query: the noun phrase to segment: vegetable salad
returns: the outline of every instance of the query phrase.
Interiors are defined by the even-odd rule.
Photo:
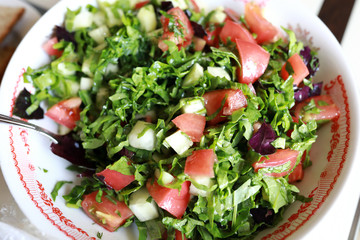
[[[25,81],[32,83],[36,90],[32,95],[24,90],[18,99],[15,112],[25,118],[43,117],[42,103],[46,103],[45,115],[58,123],[60,132],[79,142],[85,158],[70,166],[69,170],[78,171],[82,181],[63,197],[69,207],[82,208],[91,219],[109,232],[135,223],[139,231],[139,239],[246,239],[254,237],[262,229],[276,225],[287,207],[295,201],[312,201],[300,194],[294,183],[304,178],[304,169],[311,165],[309,152],[317,137],[316,132],[320,125],[339,116],[339,110],[328,95],[321,95],[321,84],[311,81],[320,65],[315,51],[298,40],[292,31],[274,25],[263,17],[260,8],[254,3],[247,3],[242,16],[221,6],[207,13],[195,0],[149,1],[121,0],[110,1],[98,0],[96,6],[89,5],[73,10],[67,9],[63,26],[55,26],[53,34],[43,47],[51,57],[50,63],[38,69],[28,68],[24,75]],[[60,187],[68,183],[65,179],[55,186],[52,195],[54,201]],[[23,98],[27,104],[19,110]]]

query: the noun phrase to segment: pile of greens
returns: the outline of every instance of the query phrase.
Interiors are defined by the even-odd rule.
[[[292,32],[288,31],[289,41],[280,40],[263,46],[271,55],[269,64],[264,74],[254,85],[256,94],[245,84],[239,83],[236,76],[236,68],[240,66],[235,45],[230,43],[216,48],[207,46],[203,51],[195,51],[193,45],[179,49],[173,42],[167,42],[169,50],[163,53],[156,45],[162,30],[149,33],[144,32],[136,15],[138,10],[132,8],[127,1],[117,1],[113,4],[99,1],[99,8],[89,5],[85,8],[92,13],[111,11],[120,24],[108,25],[110,33],[103,44],[99,44],[89,35],[89,31],[97,27],[95,22],[91,28],[74,29],[74,22],[81,9],[66,12],[64,27],[57,26],[53,31],[60,41],[54,47],[63,50],[63,54],[44,67],[37,69],[28,68],[24,76],[25,80],[32,83],[36,91],[31,97],[31,106],[25,111],[29,115],[39,108],[41,102],[45,101],[49,107],[62,100],[77,96],[82,99],[81,118],[73,132],[76,139],[81,140],[87,161],[94,163],[97,173],[116,162],[116,170],[124,174],[134,174],[136,180],[120,191],[111,190],[88,170],[72,166],[76,170],[84,171],[82,182],[64,197],[68,206],[79,207],[84,195],[98,190],[99,200],[104,192],[110,198],[128,202],[131,194],[146,185],[147,180],[154,177],[155,168],[170,173],[177,179],[166,187],[179,188],[184,181],[194,181],[184,173],[185,160],[195,149],[214,149],[218,159],[214,166],[215,184],[210,188],[203,186],[198,187],[209,192],[207,196],[193,196],[183,217],[179,220],[159,208],[160,218],[146,222],[140,222],[134,217],[127,220],[126,227],[133,222],[137,224],[141,240],[148,235],[153,239],[161,239],[166,228],[168,239],[174,239],[175,230],[180,230],[190,239],[251,238],[260,230],[278,224],[287,206],[297,200],[310,200],[300,196],[297,187],[288,183],[287,176],[278,178],[267,176],[268,172],[283,172],[289,165],[272,168],[264,168],[255,173],[252,164],[263,156],[248,146],[254,132],[254,124],[267,123],[277,134],[271,145],[277,149],[289,148],[300,152],[297,162],[304,158],[304,168],[311,164],[308,153],[316,138],[317,123],[313,121],[306,123],[293,121],[291,111],[295,104],[293,79],[283,80],[279,75],[282,65],[290,55],[304,49],[302,43],[298,42]],[[217,89],[241,89],[247,100],[247,107],[236,111],[227,121],[207,129],[200,143],[196,144],[181,156],[164,146],[163,140],[176,129],[171,120],[179,114],[186,98],[200,97],[206,92]],[[154,151],[141,150],[130,146],[127,137],[136,122],[150,116],[157,139]],[[216,66],[224,69],[231,75],[231,80],[214,76],[205,71],[199,82],[193,86],[182,87],[182,81],[196,62],[204,68]],[[188,9],[191,14],[190,20],[205,26],[211,14],[198,13]],[[94,82],[90,89],[78,90],[81,77],[91,78]],[[161,29],[159,4],[153,2],[158,13],[157,28]],[[52,194],[57,195],[57,190],[66,182],[60,182]],[[313,89],[311,77],[305,84]],[[259,147],[266,141],[259,138]],[[164,185],[160,173],[159,184]],[[206,116],[208,120],[215,116]],[[126,164],[131,158],[131,165]]]

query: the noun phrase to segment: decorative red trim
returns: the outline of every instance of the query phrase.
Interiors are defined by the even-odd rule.
[[[316,193],[325,191],[325,193],[320,195],[320,199],[314,199],[313,202],[303,203],[295,214],[293,214],[289,217],[287,222],[277,227],[277,229],[271,233],[263,237],[262,240],[269,239],[285,239],[290,236],[307,222],[317,211],[329,196],[333,189],[343,169],[348,151],[350,139],[350,114],[348,98],[342,77],[340,75],[324,87],[327,94],[331,94],[331,91],[337,83],[338,85],[339,83],[344,104],[346,132],[344,146],[340,162],[336,167],[336,174],[331,181],[328,188],[324,190],[321,185],[322,181],[327,181],[331,179],[326,179],[327,173],[327,168],[321,173],[320,180],[317,187],[312,191],[308,197],[316,197]],[[334,151],[340,142],[340,137],[339,128],[340,126],[338,118],[333,121],[331,128],[332,136],[330,142],[331,150],[328,152],[327,159],[329,163],[332,159]]]
[[[28,187],[28,182],[24,179],[23,170],[19,165],[18,157],[15,150],[14,142],[13,138],[14,138],[13,128],[11,125],[9,128],[9,137],[10,149],[12,154],[15,167],[20,180],[23,185],[26,192],[31,200],[44,216],[48,220],[58,229],[71,239],[75,240],[80,239],[88,239],[95,240],[95,237],[89,237],[88,233],[81,229],[75,226],[71,220],[65,217],[59,208],[55,207],[53,202],[51,198],[46,194],[42,184],[37,180],[36,181],[38,188],[38,190],[33,186],[29,183],[32,186]],[[9,116],[13,116],[13,111],[20,82],[22,81],[25,70],[24,67],[21,72],[15,85],[11,103]],[[79,233],[70,232],[62,227],[60,224],[55,221],[53,217],[50,217],[48,211],[44,210],[43,204],[51,209],[53,214],[57,215],[61,223],[65,224],[68,227],[77,231]],[[26,150],[26,154],[29,154],[30,148],[26,138],[27,134],[26,130],[22,130],[19,134],[20,139],[24,142]],[[32,172],[34,172],[34,166],[29,162],[28,169]],[[31,190],[35,190],[38,195],[39,193],[40,199],[38,200],[38,196],[34,196]]]

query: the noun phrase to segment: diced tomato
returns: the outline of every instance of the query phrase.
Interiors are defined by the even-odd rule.
[[[190,21],[186,15],[179,7],[176,7],[171,9],[167,12],[168,14],[173,16],[175,22],[175,26],[174,27],[178,28],[179,32],[182,32],[183,36],[176,36],[174,32],[170,31],[169,26],[170,19],[163,16],[160,18],[163,28],[163,35],[160,40],[158,46],[162,51],[164,51],[168,50],[168,45],[163,41],[166,40],[174,42],[179,48],[184,47],[185,47],[191,44],[191,41],[194,34],[194,32]]]
[[[178,116],[174,119],[172,121],[179,129],[190,137],[193,142],[200,142],[202,136],[205,128],[206,122],[206,117],[198,114],[190,113],[185,113]]]
[[[294,183],[294,182],[302,180],[304,175],[303,167],[301,161],[290,174],[288,177],[288,182],[290,183]]]
[[[210,178],[214,177],[214,172],[213,167],[216,160],[217,162],[217,157],[213,149],[200,149],[202,150],[197,150],[192,152],[192,155],[188,156],[185,163],[184,173],[190,176],[195,177],[210,177]]]
[[[287,80],[290,75],[289,74],[287,70],[287,64],[290,64],[293,71],[293,72],[292,76],[294,80],[293,84],[298,85],[303,81],[303,80],[309,73],[307,66],[305,64],[299,54],[295,53],[296,54],[292,55],[282,67],[280,74],[283,79],[286,80]]]
[[[219,26],[213,26],[213,29],[212,29],[208,27],[206,30],[207,35],[206,36],[205,35],[203,39],[206,41],[207,45],[215,47],[219,47],[219,35],[221,31],[222,28]]]
[[[42,47],[48,55],[53,56],[60,57],[63,53],[63,51],[61,50],[53,48],[54,44],[58,43],[58,39],[55,37],[54,37],[50,39],[45,43],[44,43]]]
[[[81,119],[80,118],[80,111],[81,113],[80,107],[82,100],[78,97],[75,97],[68,99],[60,102],[52,106],[45,114],[48,117],[52,119],[56,122],[69,128],[72,129],[76,126],[76,122]]]
[[[265,71],[269,63],[270,55],[267,51],[257,44],[236,39],[236,43],[240,58],[240,62],[242,67],[240,71],[238,71],[238,76],[239,82],[247,84],[250,83],[254,83]]]
[[[297,119],[301,119],[305,122],[312,120],[320,121],[325,120],[331,120],[339,116],[340,114],[340,109],[335,105],[333,101],[329,95],[322,95],[318,96],[314,96],[309,98],[302,102],[296,104],[295,107],[295,118]],[[309,104],[312,99],[314,101],[316,106],[320,111],[319,113],[308,113],[304,112],[304,107],[308,105]]]
[[[238,23],[240,22],[240,17],[233,9],[229,8],[225,8],[224,11],[226,13],[227,17],[227,19],[231,20]]]
[[[134,215],[132,212],[124,202],[118,201],[115,198],[116,204],[115,204],[106,197],[106,193],[103,193],[101,199],[101,203],[96,201],[96,197],[98,190],[87,195],[85,195],[81,203],[81,205],[86,214],[96,223],[108,230],[108,231],[113,232],[126,222],[127,219]]]
[[[122,189],[128,185],[135,180],[135,176],[133,175],[125,175],[117,171],[106,168],[102,171],[96,174],[97,177],[101,180],[109,187],[110,187],[115,190],[118,191]]]
[[[255,172],[262,168],[275,167],[277,167],[285,164],[289,162],[290,161],[291,163],[289,169],[283,172],[279,173],[272,173],[266,174],[275,177],[280,177],[285,176],[290,173],[293,169],[296,163],[299,152],[295,150],[289,149],[278,149],[275,153],[265,156],[261,157],[257,162],[253,163],[253,167]]]
[[[177,230],[175,230],[175,240],[187,240],[186,235],[181,232]]]
[[[184,182],[181,186],[181,190],[175,189],[164,187],[159,185],[156,180],[152,183],[152,179],[149,179],[146,185],[147,189],[152,197],[159,207],[167,211],[171,214],[177,218],[181,218],[184,214],[190,200],[190,192],[189,194],[190,182],[188,181]]]
[[[136,3],[135,8],[135,9],[139,9],[148,4],[149,3],[151,2],[149,1],[141,1],[143,2]]]
[[[233,42],[235,43],[236,39],[249,42],[256,44],[256,42],[249,31],[239,23],[237,23],[231,20],[226,20],[225,24],[221,31],[219,36],[222,41],[222,42],[226,44],[228,39]]]
[[[252,3],[247,3],[245,6],[245,20],[248,25],[249,25],[250,29],[251,32],[256,34],[257,35],[256,40],[258,44],[267,43],[267,42],[271,42],[277,37],[279,33],[278,29],[262,16],[261,10],[258,5],[255,5],[257,4],[250,2]]]
[[[214,125],[227,119],[227,118],[223,116],[229,116],[235,111],[247,106],[247,101],[245,96],[240,89],[236,90],[232,89],[222,89],[218,90],[207,92],[203,95],[206,111],[207,109],[207,115],[210,116],[216,112],[221,108],[223,99],[227,96],[223,107],[217,115],[217,116],[207,123],[211,125]]]

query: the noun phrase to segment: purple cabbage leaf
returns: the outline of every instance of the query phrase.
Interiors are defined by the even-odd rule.
[[[270,154],[275,153],[276,149],[271,143],[278,137],[270,124],[264,122],[256,133],[251,137],[249,141],[249,145],[254,149],[254,151],[262,155],[266,155]]]

